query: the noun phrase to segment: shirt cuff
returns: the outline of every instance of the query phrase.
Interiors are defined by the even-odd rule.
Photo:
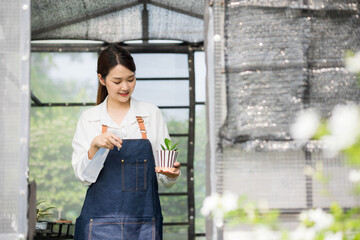
[[[170,178],[165,175],[157,173],[158,175],[158,179],[162,186],[166,188],[168,188],[172,187],[175,183],[180,175],[181,175],[181,170],[179,175],[179,176],[178,176],[174,178]]]

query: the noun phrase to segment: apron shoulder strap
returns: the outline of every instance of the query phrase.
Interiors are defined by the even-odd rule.
[[[144,121],[141,116],[136,116],[137,121],[140,128],[141,136],[142,134],[142,139],[147,139],[147,132],[145,128]]]
[[[107,126],[106,125],[102,125],[102,133],[105,133],[107,130]]]

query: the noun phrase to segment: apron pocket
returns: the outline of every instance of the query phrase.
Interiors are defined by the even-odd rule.
[[[95,218],[91,220],[89,227],[89,234],[88,239],[95,240],[103,240],[107,239],[118,240],[133,240],[137,239],[142,240],[155,240],[155,220],[152,218],[99,218]]]
[[[147,160],[133,160],[129,159],[131,160],[122,160],[122,191],[146,191],[147,189]]]

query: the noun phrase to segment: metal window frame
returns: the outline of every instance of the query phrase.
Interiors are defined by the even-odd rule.
[[[197,105],[204,105],[206,102],[196,102],[195,90],[195,69],[194,56],[196,51],[204,51],[203,43],[160,44],[151,44],[145,41],[141,44],[120,44],[132,53],[172,53],[170,54],[182,53],[188,55],[188,60],[189,78],[136,78],[140,81],[153,80],[161,81],[172,80],[189,80],[189,106],[159,106],[160,109],[189,109],[188,133],[182,134],[170,134],[170,136],[183,137],[188,137],[188,148],[187,163],[182,163],[182,166],[187,166],[187,192],[160,193],[160,196],[187,196],[188,202],[188,222],[172,222],[164,223],[164,226],[188,226],[188,239],[191,240],[196,238],[205,236],[205,233],[195,233],[195,200],[194,177],[194,157],[195,135],[195,109]],[[101,44],[62,44],[58,43],[54,44],[40,43],[42,44],[37,43],[31,45],[31,52],[98,52],[98,53],[108,45],[107,43]],[[85,106],[94,106],[96,102],[75,103],[71,102],[53,103],[44,103],[31,92],[32,107],[62,107]]]

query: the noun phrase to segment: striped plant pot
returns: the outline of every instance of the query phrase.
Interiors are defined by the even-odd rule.
[[[173,171],[174,169],[174,163],[175,163],[177,159],[178,153],[177,151],[163,150],[156,150],[156,157],[155,162],[156,166],[155,169],[158,170],[169,171]]]

